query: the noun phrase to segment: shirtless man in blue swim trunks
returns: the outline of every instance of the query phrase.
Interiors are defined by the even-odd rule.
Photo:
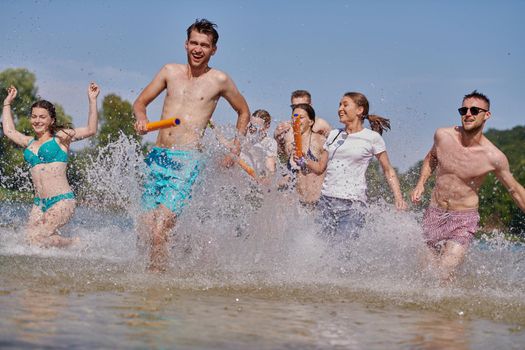
[[[236,126],[239,133],[245,136],[250,117],[249,107],[230,77],[225,73],[208,66],[209,60],[217,51],[218,35],[215,24],[203,19],[195,21],[187,30],[187,40],[185,44],[187,64],[170,63],[165,65],[137,98],[133,106],[136,119],[135,128],[139,134],[146,134],[146,125],[149,121],[146,112],[146,107],[166,89],[161,119],[177,117],[181,121],[179,126],[163,129],[159,132],[156,142],[156,146],[148,155],[146,161],[150,169],[143,195],[143,206],[146,210],[139,221],[139,237],[150,245],[150,270],[159,271],[166,269],[168,253],[168,235],[175,225],[176,219],[191,196],[191,189],[201,169],[200,142],[204,131],[216,107],[220,97],[224,97],[236,112],[238,117]],[[240,143],[236,140],[234,153],[240,154]],[[226,162],[233,165],[233,157]]]

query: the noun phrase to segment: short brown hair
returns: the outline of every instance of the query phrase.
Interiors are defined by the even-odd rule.
[[[306,90],[294,90],[291,95],[291,99],[295,98],[306,97],[307,97],[311,104],[311,94]]]
[[[217,25],[216,24],[211,22],[206,19],[196,19],[196,20],[193,24],[188,27],[187,32],[187,39],[189,40],[192,31],[194,30],[200,33],[213,36],[212,37],[212,42],[215,47],[217,43],[219,38],[219,35],[216,29]]]
[[[254,117],[255,117],[259,118],[263,120],[266,127],[269,127],[271,123],[271,116],[268,111],[261,109],[254,111],[252,115]]]
[[[489,98],[485,95],[481,93],[476,90],[475,90],[470,93],[464,96],[463,101],[470,98],[474,98],[482,100],[486,102],[488,106],[488,109],[490,109],[490,102]]]

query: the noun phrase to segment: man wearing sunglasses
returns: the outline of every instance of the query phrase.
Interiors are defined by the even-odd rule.
[[[460,265],[478,227],[479,218],[478,209],[479,198],[477,193],[486,176],[492,171],[506,188],[519,208],[525,212],[525,189],[512,176],[506,156],[483,135],[483,127],[491,115],[489,98],[474,90],[463,98],[462,107],[458,109],[461,119],[461,126],[437,129],[434,138],[434,145],[424,159],[419,180],[411,195],[411,200],[418,204],[424,191],[424,184],[436,169],[436,179],[430,204],[425,213],[422,224],[424,238],[431,252],[430,257],[440,276],[445,282],[453,279],[456,267]]]

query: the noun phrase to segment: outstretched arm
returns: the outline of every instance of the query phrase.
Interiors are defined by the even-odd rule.
[[[512,197],[514,201],[523,212],[525,212],[525,191],[524,187],[520,184],[515,179],[510,171],[510,169],[507,158],[502,153],[499,160],[497,163],[498,165],[494,172],[496,176],[506,188]]]
[[[170,68],[166,65],[161,69],[150,83],[141,93],[134,102],[133,107],[133,111],[136,121],[134,126],[137,133],[143,135],[147,133],[146,125],[148,121],[146,110],[146,107],[165,89],[167,85],[167,81],[166,77]]]
[[[431,176],[437,165],[437,157],[435,148],[434,144],[432,148],[425,157],[421,169],[420,176],[418,182],[415,187],[411,193],[411,201],[414,203],[418,203],[421,201],[421,197],[424,191],[424,187],[427,180]]]
[[[14,86],[10,86],[7,90],[7,95],[3,103],[3,109],[2,116],[3,114],[2,125],[4,134],[11,140],[17,144],[21,146],[26,147],[32,138],[23,134],[16,130],[14,122],[11,109],[11,105],[17,95],[17,90]]]
[[[395,205],[397,209],[401,210],[405,210],[407,207],[407,205],[403,198],[400,188],[399,180],[395,171],[390,162],[386,150],[376,155],[377,158],[383,170],[385,177],[390,188],[394,196],[395,200]]]

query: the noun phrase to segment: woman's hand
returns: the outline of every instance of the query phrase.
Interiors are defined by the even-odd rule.
[[[3,103],[4,106],[9,105],[13,102],[17,95],[17,90],[12,84],[7,90],[7,95]]]
[[[88,87],[88,97],[90,101],[96,101],[97,98],[100,92],[100,88],[99,87],[96,83],[92,82],[91,82]]]

